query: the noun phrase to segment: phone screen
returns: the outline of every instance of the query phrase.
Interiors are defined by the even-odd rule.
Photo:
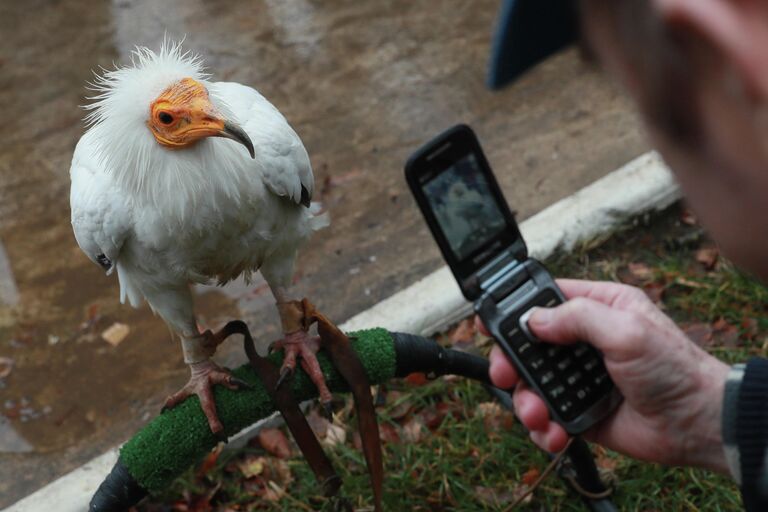
[[[434,214],[438,225],[458,261],[464,260],[507,228],[506,220],[499,206],[495,201],[488,182],[480,168],[477,158],[474,154],[468,154],[440,173],[424,176],[422,183],[422,188]]]

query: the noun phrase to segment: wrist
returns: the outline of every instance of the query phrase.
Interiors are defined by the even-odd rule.
[[[730,368],[724,363],[706,353],[699,364],[698,379],[698,391],[694,399],[697,405],[693,408],[694,413],[689,420],[687,428],[683,430],[683,434],[686,457],[685,464],[691,466],[704,468],[728,475],[730,471],[725,453],[722,429],[722,421],[725,386]]]

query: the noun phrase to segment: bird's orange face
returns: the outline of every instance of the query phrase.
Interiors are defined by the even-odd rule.
[[[172,149],[179,149],[189,147],[205,137],[224,137],[237,141],[245,146],[254,158],[254,149],[250,138],[239,126],[225,119],[221,113],[211,102],[207,89],[200,83],[190,78],[185,78],[173,84],[163,91],[150,105],[150,115],[147,124],[156,141],[163,146]]]

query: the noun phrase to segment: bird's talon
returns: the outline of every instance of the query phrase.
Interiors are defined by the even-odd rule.
[[[242,379],[233,376],[231,377],[230,378],[230,383],[234,385],[239,389],[244,389],[249,390],[253,389],[253,386],[249,383]]]
[[[293,377],[294,369],[289,367],[286,367],[281,370],[280,375],[276,384],[275,387],[276,390],[281,388],[282,385]]]

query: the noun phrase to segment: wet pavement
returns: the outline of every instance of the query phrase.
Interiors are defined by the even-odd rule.
[[[407,191],[401,168],[410,151],[433,135],[458,121],[475,126],[512,206],[524,218],[603,175],[648,149],[626,100],[603,77],[581,64],[575,50],[558,56],[501,94],[485,91],[483,79],[497,1],[444,2],[267,0],[262,2],[93,0],[2,2],[0,3],[0,160],[0,508],[125,439],[158,411],[163,397],[187,379],[187,371],[166,327],[147,310],[119,305],[116,277],[107,277],[80,253],[69,228],[68,171],[72,150],[83,129],[84,83],[98,66],[124,61],[134,43],[157,47],[165,32],[174,37],[186,36],[186,47],[201,53],[214,77],[254,85],[279,108],[305,141],[315,169],[318,194],[332,215],[332,226],[314,238],[299,258],[296,295],[306,294],[331,317],[341,322],[440,266],[441,259]],[[257,283],[198,289],[198,307],[203,325],[214,327],[233,317],[244,317],[262,342],[276,338],[278,324],[266,286]],[[237,343],[231,342],[220,357],[230,364],[242,360]]]

